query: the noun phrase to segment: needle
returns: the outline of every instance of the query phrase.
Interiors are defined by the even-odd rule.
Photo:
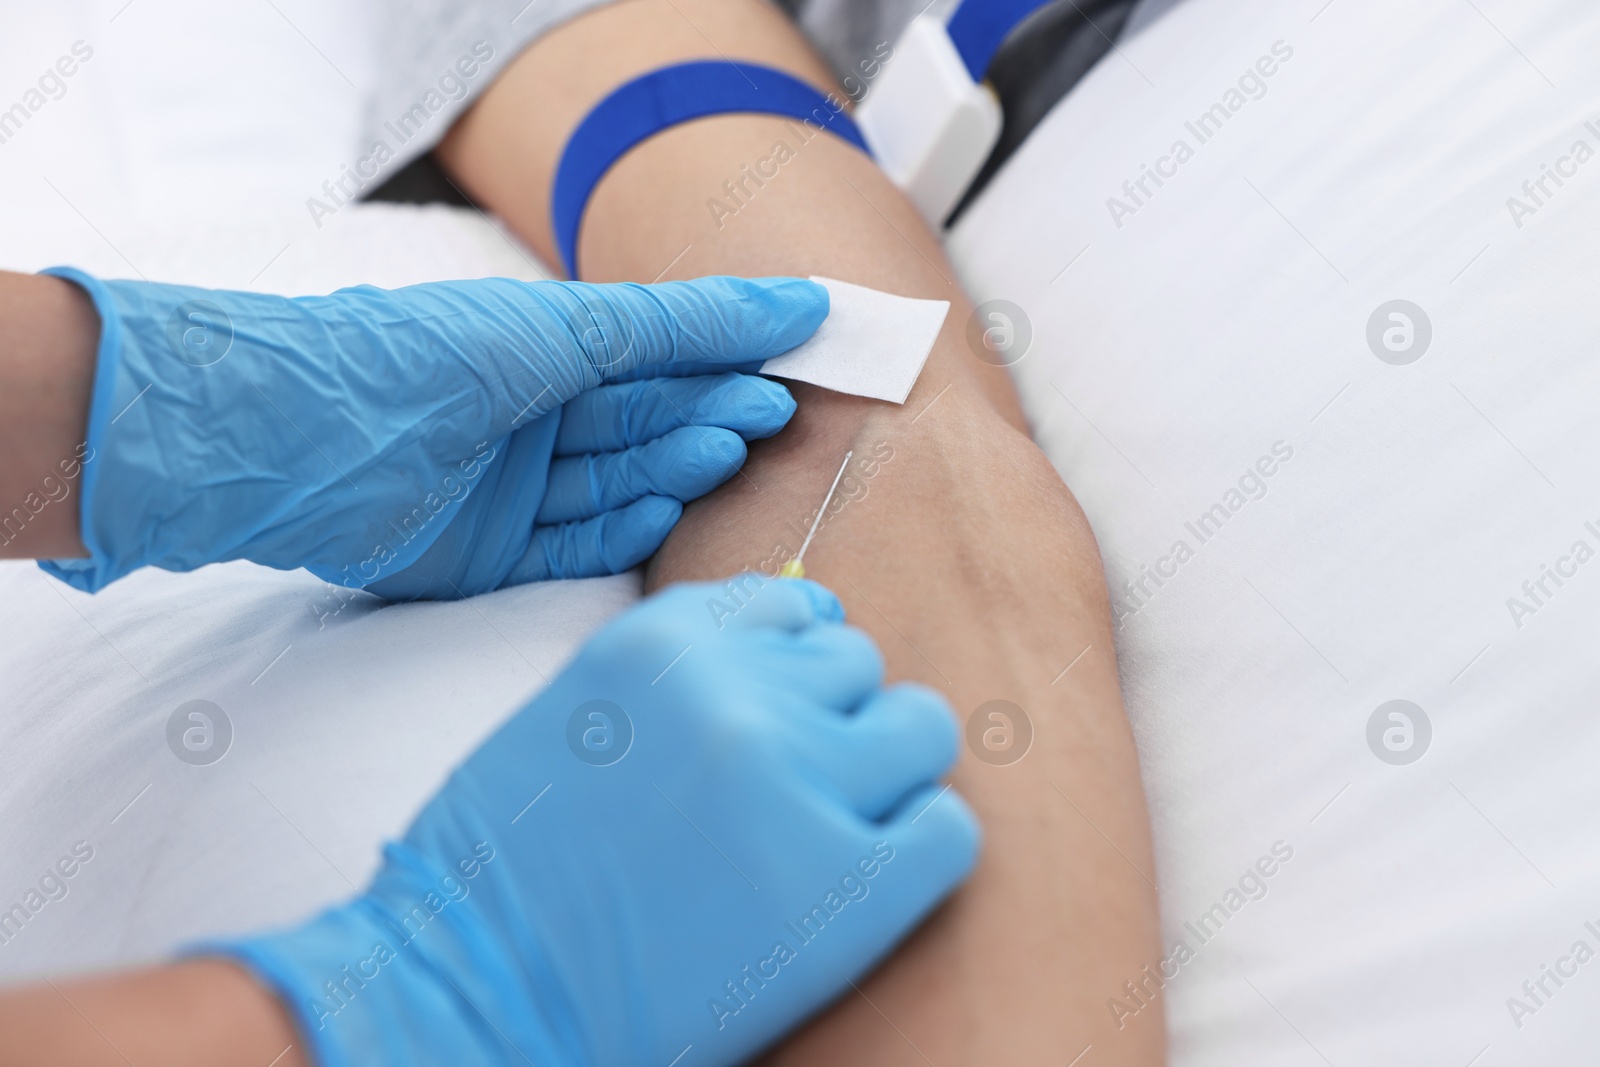
[[[803,578],[805,574],[802,560],[820,525],[821,521],[853,454],[852,450],[847,453],[815,519],[798,552],[794,558],[783,565],[779,573],[781,577]]]

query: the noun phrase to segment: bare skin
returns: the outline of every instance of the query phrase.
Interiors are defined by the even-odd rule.
[[[0,383],[0,455],[6,458],[0,465],[0,558],[63,558],[84,556],[78,525],[77,489],[81,471],[76,461],[85,433],[99,321],[86,295],[75,285],[54,277],[0,272]]]
[[[590,202],[578,250],[586,281],[650,281],[715,273],[825,275],[906,295],[950,300],[951,314],[922,376],[904,408],[794,384],[800,410],[783,434],[754,448],[742,476],[691,507],[649,569],[648,584],[722,577],[742,568],[772,570],[795,551],[846,451],[880,459],[871,470],[853,460],[859,490],[825,525],[805,559],[806,573],[832,587],[885,651],[891,677],[916,679],[945,691],[962,716],[997,698],[1021,707],[1037,733],[1024,759],[997,767],[968,754],[952,779],[980,812],[986,831],[985,855],[972,882],[871,979],[770,1056],[773,1063],[893,1064],[1067,1063],[1089,1047],[1084,1064],[1154,1064],[1165,1058],[1161,1001],[1117,1027],[1106,1002],[1161,957],[1148,824],[1136,755],[1120,699],[1103,573],[1092,534],[1066,487],[1028,437],[1007,375],[975,358],[964,337],[971,310],[934,236],[868,158],[827,133],[802,142],[794,127],[769,116],[730,114],[673,128],[640,145],[606,175]],[[645,71],[683,60],[728,57],[783,68],[828,91],[833,78],[781,13],[759,0],[625,0],[570,22],[526,51],[457,126],[440,153],[465,190],[556,263],[547,214],[553,169],[572,127],[610,90]],[[746,181],[731,218],[706,206],[763,160],[781,140],[795,153],[763,184]]]
[[[156,1067],[308,1067],[297,1036],[279,1003],[236,966],[222,961],[201,960],[92,978],[61,980],[7,991],[0,1000],[0,1067],[112,1067]]]

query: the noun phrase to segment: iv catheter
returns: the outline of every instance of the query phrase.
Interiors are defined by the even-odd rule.
[[[806,576],[802,561],[805,553],[817,532],[823,517],[853,454],[852,450],[847,453],[819,510],[796,556],[780,567],[779,576],[787,578],[802,578]]]

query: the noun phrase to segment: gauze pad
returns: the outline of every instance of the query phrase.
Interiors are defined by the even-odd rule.
[[[811,280],[824,286],[830,293],[830,314],[811,338],[788,352],[764,362],[761,374],[810,383],[830,390],[903,404],[921,371],[948,312],[949,301],[906,298],[838,280],[813,276]]]

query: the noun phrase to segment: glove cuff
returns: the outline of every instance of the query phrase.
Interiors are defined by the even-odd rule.
[[[185,949],[185,956],[224,956],[244,965],[283,1002],[317,1067],[463,1065],[570,1064],[575,1061],[537,1022],[538,1011],[508,1009],[509,994],[500,947],[484,941],[470,905],[446,888],[457,881],[432,869],[420,853],[402,844],[389,844],[384,865],[369,892],[292,930],[242,940],[202,943]]]
[[[45,572],[90,593],[145,565],[181,572],[238,558],[281,569],[306,568],[325,580],[355,588],[416,563],[459,509],[466,494],[427,492],[427,477],[448,467],[458,442],[439,443],[440,413],[469,408],[478,398],[462,387],[420,389],[425,398],[390,402],[403,370],[427,379],[426,369],[400,368],[398,352],[383,341],[387,325],[412,313],[408,301],[380,291],[349,290],[316,299],[221,291],[160,283],[99,280],[75,269],[58,267],[46,272],[76,284],[88,294],[101,320],[81,485],[80,530],[88,559],[42,561]],[[366,419],[360,413],[382,410],[386,419]]]
[[[66,279],[85,291],[99,316],[100,328],[86,434],[81,451],[82,472],[79,487],[80,537],[88,553],[87,559],[39,560],[39,566],[49,574],[79,590],[92,593],[131,570],[133,566],[119,566],[97,534],[95,515],[96,490],[104,464],[94,461],[103,454],[106,429],[116,416],[111,410],[116,398],[117,384],[120,376],[124,329],[113,296],[102,282],[83,272],[71,267],[54,267],[40,273]]]
[[[359,900],[325,913],[300,928],[238,942],[197,944],[186,951],[186,955],[226,956],[245,966],[278,997],[291,1016],[311,1060],[321,1067],[356,1067],[361,1064],[423,1065],[431,1062],[500,1063],[476,1049],[471,1028],[463,1026],[451,993],[403,939]],[[459,1057],[438,1054],[451,1046],[459,1050]]]

